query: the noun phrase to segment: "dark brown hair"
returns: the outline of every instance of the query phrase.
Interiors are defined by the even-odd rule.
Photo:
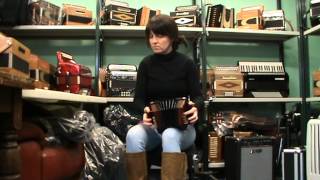
[[[178,48],[179,45],[182,41],[186,46],[187,44],[187,43],[184,37],[179,37],[178,28],[177,24],[175,23],[174,19],[167,15],[162,14],[154,16],[149,20],[149,21],[146,27],[145,33],[147,45],[150,46],[149,40],[150,34],[152,31],[154,34],[158,34],[168,36],[173,42],[172,46],[173,50],[179,49]]]

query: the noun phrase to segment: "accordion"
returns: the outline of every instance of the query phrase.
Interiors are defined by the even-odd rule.
[[[192,106],[188,104],[188,99],[184,97],[181,97],[177,98],[163,100],[151,101],[150,103],[150,107],[151,111],[149,114],[153,120],[154,124],[157,128],[159,132],[163,132],[166,128],[170,127],[174,127],[183,130],[187,127],[188,123],[189,123],[186,115],[184,115],[184,112],[190,109],[191,109]]]
[[[57,86],[58,90],[61,91],[85,95],[89,95],[91,94],[92,86],[92,79],[93,79],[91,71],[89,68],[83,65],[77,63],[72,56],[66,53],[61,51],[57,51],[57,59],[58,61],[56,74]]]
[[[62,11],[60,7],[46,1],[42,0],[39,1],[35,2],[34,2],[30,4],[30,8],[29,12],[31,17],[30,22],[31,20],[30,24],[35,25],[60,25],[61,23],[61,21]]]

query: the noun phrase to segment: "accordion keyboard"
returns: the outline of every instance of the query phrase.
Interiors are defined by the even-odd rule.
[[[284,67],[282,62],[255,62],[243,61],[239,61],[239,67],[241,72],[253,74],[251,73],[257,73],[262,74],[260,73],[267,74],[284,74],[285,72]]]

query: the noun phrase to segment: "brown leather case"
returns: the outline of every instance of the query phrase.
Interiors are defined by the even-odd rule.
[[[219,137],[216,132],[212,131],[213,132],[209,132],[208,137],[208,161],[214,163],[223,162],[223,137]]]
[[[69,4],[63,4],[63,10],[65,13],[65,18],[64,25],[90,25],[92,22],[92,11],[89,10],[82,6]]]
[[[46,73],[50,74],[50,66],[48,62],[37,55],[33,54],[31,54],[30,57],[30,69],[40,69]]]
[[[45,89],[49,89],[50,85],[49,83],[50,77],[50,67],[49,63],[38,56],[34,54],[31,54],[30,57],[30,77],[34,79],[33,83],[35,88]]]
[[[313,90],[313,96],[320,96],[320,88],[316,87],[314,87]]]
[[[0,33],[0,71],[24,78],[29,78],[29,67],[30,49],[20,42],[14,38],[8,37]]]
[[[29,5],[29,10],[31,18],[29,23],[33,25],[60,25],[61,23],[61,8],[58,6],[49,2],[43,0],[39,0],[39,1],[34,2]]]
[[[214,70],[214,95],[217,97],[243,97],[243,75],[237,67],[229,67],[232,68],[228,70],[228,67],[216,67]]]
[[[138,10],[137,13],[137,25],[144,26],[146,26],[149,20],[152,16],[160,14],[162,12],[159,10],[152,10],[148,7],[146,6],[144,6]]]
[[[237,20],[238,28],[247,29],[263,29],[262,14],[262,12],[258,9],[255,9],[251,10],[241,11],[237,13]]]

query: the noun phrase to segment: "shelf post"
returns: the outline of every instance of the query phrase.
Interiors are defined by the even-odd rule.
[[[300,79],[300,95],[302,98],[302,104],[301,108],[302,120],[300,125],[301,127],[301,135],[302,133],[301,141],[302,145],[306,145],[306,126],[309,118],[308,115],[308,105],[306,101],[306,97],[309,97],[310,93],[309,92],[309,84],[310,86],[309,79],[309,63],[307,58],[306,58],[308,54],[307,45],[307,40],[304,35],[304,31],[306,28],[306,13],[305,0],[297,0],[296,2],[298,3],[297,8],[297,27],[299,31],[298,42],[298,51]]]

